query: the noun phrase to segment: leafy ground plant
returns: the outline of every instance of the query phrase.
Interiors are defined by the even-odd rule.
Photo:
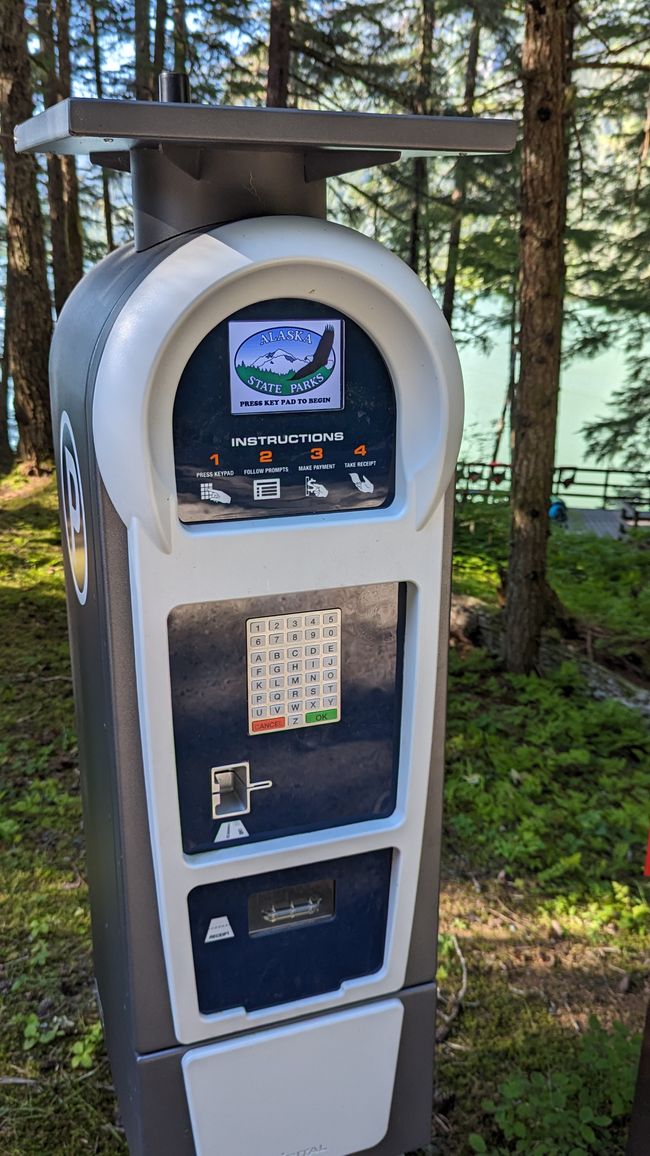
[[[550,584],[571,616],[576,619],[590,655],[628,676],[650,682],[650,533],[641,531],[631,532],[620,541],[553,527],[549,544],[548,577]],[[459,594],[480,598],[487,606],[498,607],[502,594],[502,576],[506,573],[508,553],[508,507],[474,503],[461,505],[457,510],[454,551],[454,589]]]
[[[573,666],[567,664],[546,678],[505,675],[484,651],[476,651],[464,656],[451,655],[452,678],[449,707],[445,820],[451,849],[463,856],[470,848],[473,866],[533,876],[541,890],[586,895],[603,886],[611,900],[611,881],[638,881],[647,832],[647,800],[650,796],[650,733],[642,717],[614,702],[592,700]]]
[[[477,1133],[470,1134],[469,1143],[473,1152],[496,1154],[514,1153],[539,1156],[557,1156],[560,1152],[572,1156],[588,1156],[622,1149],[613,1134],[625,1121],[633,1091],[633,1082],[640,1040],[617,1023],[609,1034],[594,1016],[584,1035],[567,1048],[563,1067],[552,1070],[511,1075],[499,1085],[497,1100],[484,1100],[483,1109],[493,1120],[495,1134],[499,1137],[496,1146]]]

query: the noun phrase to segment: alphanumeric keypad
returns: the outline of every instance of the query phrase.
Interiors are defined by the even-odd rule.
[[[249,722],[249,734],[332,723],[340,720],[341,612],[338,608],[251,619],[246,621]]]

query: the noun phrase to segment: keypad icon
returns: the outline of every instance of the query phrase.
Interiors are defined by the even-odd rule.
[[[341,716],[340,693],[341,689],[340,658],[341,611],[337,608],[246,620],[246,633],[248,692],[248,727],[251,734],[338,722]]]

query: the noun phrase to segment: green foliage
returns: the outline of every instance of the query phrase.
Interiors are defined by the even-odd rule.
[[[638,877],[647,831],[647,799],[650,794],[650,735],[642,717],[612,701],[594,701],[585,691],[576,668],[568,663],[548,677],[504,675],[486,653],[476,652],[461,659],[452,653],[448,725],[446,799],[446,826],[452,849],[488,870],[504,869],[510,874],[533,873],[540,887],[553,893],[569,887],[576,896],[610,881]]]
[[[510,1076],[499,1085],[497,1099],[483,1101],[483,1110],[493,1118],[496,1147],[477,1134],[473,1134],[469,1141],[473,1151],[494,1156],[511,1153],[540,1156],[587,1156],[592,1153],[623,1153],[624,1142],[621,1128],[631,1103],[640,1039],[617,1023],[609,1034],[595,1017],[591,1017],[587,1031],[579,1040],[566,1047],[561,1065],[546,1071],[521,1072]]]
[[[552,528],[548,556],[548,580],[571,615],[576,618],[584,634],[588,632],[594,658],[621,668],[623,672],[650,680],[650,536],[642,531],[631,533],[621,541]],[[506,571],[508,556],[508,508],[477,502],[464,504],[457,507],[453,567],[453,580],[455,593],[481,598],[489,607],[499,605],[500,573]]]
[[[508,555],[508,524],[509,510],[504,507],[477,502],[458,505],[456,512],[453,561],[453,588],[456,593],[478,598],[492,606],[497,606],[500,581],[499,568],[505,569]]]
[[[639,883],[635,885],[624,884],[614,880],[610,884],[599,889],[597,898],[581,901],[574,890],[554,896],[540,903],[540,909],[546,912],[550,918],[560,919],[564,927],[577,928],[594,936],[603,929],[615,927],[621,931],[645,933],[650,924],[650,895],[644,894]],[[548,871],[545,878],[548,884],[549,878]]]
[[[100,1022],[96,1021],[88,1029],[81,1038],[72,1045],[70,1065],[72,1069],[79,1068],[87,1070],[91,1069],[96,1061],[97,1052],[103,1040],[103,1030]]]
[[[633,534],[622,541],[560,531],[552,535],[549,550],[549,578],[554,589],[573,615],[592,630],[594,658],[617,659],[625,669],[650,679],[650,538],[645,533]]]
[[[606,463],[615,461],[627,469],[645,471],[647,467],[648,444],[650,437],[650,365],[647,355],[648,334],[636,334],[636,342],[642,346],[641,356],[635,350],[630,358],[630,366],[625,385],[614,391],[608,404],[606,413],[583,427],[588,449],[596,461]]]
[[[15,474],[8,489],[15,491],[0,509],[0,707],[2,718],[0,745],[0,879],[0,936],[2,947],[0,1069],[29,1083],[4,1086],[0,1116],[0,1150],[7,1156],[40,1156],[45,1152],[73,1156],[89,1151],[111,1156],[127,1152],[123,1137],[113,1126],[114,1101],[96,1013],[90,946],[90,925],[84,872],[81,815],[56,493],[52,482],[43,488]],[[98,1067],[99,1079],[88,1079],[86,1068]]]

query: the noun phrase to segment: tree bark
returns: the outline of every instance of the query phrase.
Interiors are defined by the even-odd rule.
[[[9,427],[8,396],[9,378],[7,332],[11,323],[9,316],[10,303],[5,292],[4,339],[2,357],[0,368],[0,474],[4,474],[10,470],[13,464],[14,456],[9,439]]]
[[[134,78],[135,96],[137,100],[151,100],[153,95],[152,86],[151,45],[149,0],[135,0],[134,7],[135,41],[135,65]]]
[[[517,374],[518,337],[517,333],[518,325],[518,270],[516,270],[513,279],[508,333],[509,337],[508,378],[505,396],[500,414],[495,430],[495,438],[491,462],[498,462],[502,438],[505,431],[508,412],[511,409]]]
[[[154,84],[157,84],[159,73],[164,69],[165,57],[166,25],[168,10],[167,0],[156,0],[156,11],[154,37],[153,76]]]
[[[47,181],[50,235],[54,289],[54,300],[57,313],[61,310],[71,288],[68,255],[62,160],[60,156],[47,154]],[[41,88],[44,105],[48,107],[55,104],[60,98],[56,58],[52,5],[51,0],[37,0],[37,24],[40,43],[41,77]]]
[[[413,162],[413,177],[407,263],[418,274],[423,243],[426,251],[429,247],[428,230],[428,216],[425,205],[425,201],[428,189],[427,164],[425,158],[415,158]],[[422,0],[420,50],[417,81],[411,104],[411,111],[418,115],[426,115],[431,109],[433,81],[433,46],[435,23],[435,0]]]
[[[92,43],[93,66],[96,86],[96,94],[99,100],[104,96],[103,86],[101,48],[95,4],[95,0],[90,0],[90,27]],[[106,237],[106,245],[109,252],[115,248],[112,213],[113,213],[110,191],[110,175],[108,169],[102,168],[103,213]]]
[[[462,225],[467,187],[467,166],[465,158],[459,158],[455,171],[455,185],[452,195],[453,214],[448,245],[447,263],[444,283],[442,311],[450,327],[452,326],[456,287]],[[478,4],[473,7],[473,17],[469,41],[465,80],[463,111],[465,115],[471,116],[474,110],[481,25]]]
[[[37,187],[37,165],[33,154],[16,154],[13,143],[14,126],[32,116],[31,74],[23,0],[0,0],[0,25],[4,28],[0,43],[0,111],[2,119],[2,142],[5,172],[7,232],[7,295],[11,305],[6,335],[9,372],[13,381],[15,413],[20,435],[19,456],[37,470],[47,467],[52,459],[52,434],[48,385],[48,357],[52,326],[51,305],[47,281],[42,219]]]
[[[174,71],[183,73],[186,71],[187,61],[187,39],[186,16],[186,7],[185,0],[173,0],[173,33],[174,55]]]
[[[83,239],[79,206],[79,190],[76,163],[76,157],[70,155],[61,157],[62,166],[65,214],[66,237],[69,277],[68,291],[69,293],[83,276]],[[70,26],[70,9],[69,0],[56,0],[57,36],[59,63],[59,83],[60,99],[66,99],[71,95]]]
[[[291,54],[291,0],[271,0],[270,9],[270,18],[268,68],[266,100],[267,107],[279,107],[286,108],[288,103],[290,58]]]
[[[541,631],[549,598],[546,574],[548,527],[548,505],[552,487],[559,387],[564,281],[564,237],[566,213],[566,173],[567,169],[565,103],[570,72],[569,61],[571,0],[527,0],[522,63],[524,91],[520,250],[520,371],[513,398],[512,418],[514,439],[512,469],[510,551],[507,583],[505,661],[511,672],[529,672],[537,664]]]

